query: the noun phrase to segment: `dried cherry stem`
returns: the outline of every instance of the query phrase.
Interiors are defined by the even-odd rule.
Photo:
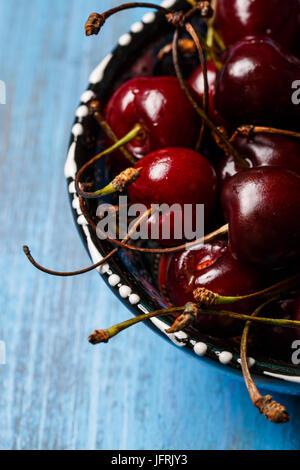
[[[112,142],[117,143],[119,139],[118,138],[108,123],[105,119],[101,112],[101,105],[99,99],[93,99],[87,104],[90,112],[95,118],[101,128],[106,135]],[[120,150],[123,154],[126,159],[133,165],[134,165],[137,160],[125,147],[120,147],[119,151]]]
[[[267,288],[251,294],[240,296],[223,296],[219,294],[213,292],[205,288],[199,288],[195,289],[193,293],[195,301],[199,304],[209,306],[230,304],[245,300],[253,299],[272,296],[279,294],[296,286],[299,285],[300,279],[300,273],[297,274],[275,284]]]
[[[215,134],[219,137],[235,160],[236,164],[241,170],[249,168],[249,164],[239,153],[232,145],[226,137],[214,124],[207,115],[202,108],[199,107],[197,103],[192,96],[183,78],[180,67],[178,57],[178,41],[179,35],[178,28],[176,28],[174,33],[173,40],[173,60],[176,73],[177,77],[182,88],[190,102],[194,108],[201,118],[205,120],[206,123]]]
[[[285,407],[274,401],[270,395],[262,396],[259,392],[250,373],[247,358],[247,344],[249,331],[252,323],[249,320],[245,325],[241,339],[240,352],[241,362],[241,366],[245,382],[252,402],[265,417],[270,421],[274,423],[285,423],[290,419]],[[272,298],[260,305],[253,313],[251,317],[253,318],[260,314],[261,310],[275,298]]]
[[[122,248],[132,251],[144,253],[161,254],[167,254],[176,252],[196,246],[205,243],[214,239],[220,236],[226,235],[228,232],[228,223],[214,231],[202,237],[191,242],[186,243],[181,245],[167,248],[150,248],[136,247],[138,246],[124,244],[122,241],[115,239],[105,235],[106,240]],[[95,231],[99,231],[102,237],[104,235],[93,220],[90,215],[85,205],[85,199],[81,196],[79,196],[79,201],[81,210],[84,216],[88,222]]]
[[[69,272],[61,272],[48,269],[42,266],[38,263],[35,260],[32,256],[28,247],[29,246],[23,246],[23,250],[26,255],[28,259],[34,267],[43,272],[51,275],[63,277],[74,276],[86,273],[98,268],[103,264],[107,262],[114,254],[118,252],[119,248],[120,247],[116,247],[110,252],[100,261],[86,268],[80,270]],[[137,229],[143,221],[147,219],[151,214],[151,209],[149,209],[139,217],[133,225],[131,229],[123,240],[124,246],[126,246],[126,244],[130,239],[132,235]]]
[[[198,53],[200,63],[203,70],[204,87],[203,102],[203,109],[206,114],[208,114],[209,93],[208,90],[208,81],[207,68],[206,59],[200,42],[199,37],[195,30],[191,24],[192,23],[186,23],[185,28],[192,38],[196,46]],[[205,120],[202,118],[201,128],[198,140],[195,149],[197,152],[201,146],[203,138],[205,127]]]
[[[100,14],[98,13],[92,13],[89,17],[85,25],[85,32],[87,36],[93,35],[97,35],[107,19],[113,15],[121,11],[136,8],[146,8],[155,9],[166,14],[170,13],[172,11],[159,5],[151,3],[139,2],[135,2],[133,3],[127,3],[120,5],[105,12]]]
[[[166,314],[174,313],[182,311],[185,307],[171,307],[173,308],[163,309],[140,315],[118,324],[112,326],[107,329],[103,330],[96,330],[93,334],[89,336],[89,342],[94,345],[102,342],[107,343],[110,339],[126,329],[138,323],[149,319],[154,317],[168,315]]]
[[[87,192],[83,191],[80,187],[80,178],[85,171],[89,167],[103,157],[109,154],[123,146],[132,140],[136,138],[140,138],[141,139],[145,138],[146,132],[142,125],[136,124],[131,131],[127,133],[124,137],[120,139],[110,147],[106,149],[94,157],[81,167],[76,176],[75,181],[75,186],[77,193],[87,198],[94,198],[106,195],[117,190],[112,187],[114,186],[106,187],[105,189],[92,192]],[[127,174],[136,174],[136,170],[130,166],[127,170]]]
[[[242,135],[247,137],[251,137],[255,134],[260,133],[266,133],[271,134],[284,135],[300,139],[300,133],[298,132],[287,130],[268,127],[264,126],[247,125],[243,125],[238,127],[230,139],[230,143],[234,141],[237,135]]]
[[[122,331],[138,323],[154,317],[159,317],[178,312],[185,312],[185,315],[190,315],[195,319],[195,304],[189,302],[184,306],[167,308],[140,315],[118,324],[112,326],[104,330],[97,330],[89,337],[89,341],[93,344],[104,342],[108,342],[111,337],[115,336]],[[203,314],[224,316],[244,321],[248,321],[262,324],[273,325],[278,325],[284,327],[299,328],[300,324],[300,321],[277,319],[258,317],[253,317],[249,315],[245,315],[223,310],[217,311],[213,310],[203,309],[196,305],[198,315],[199,314]],[[167,332],[178,331],[178,329],[173,327],[176,323],[176,319],[172,326],[165,331]]]

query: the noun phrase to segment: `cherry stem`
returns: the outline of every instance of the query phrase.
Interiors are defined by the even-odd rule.
[[[168,308],[154,311],[149,313],[140,315],[118,324],[112,326],[104,330],[96,330],[89,338],[89,340],[93,345],[101,342],[107,342],[111,337],[115,336],[122,331],[138,323],[154,317],[164,316],[173,313],[185,311],[187,304],[185,306]],[[217,310],[203,309],[198,307],[198,313],[202,314],[224,316],[243,321],[248,321],[262,324],[273,325],[292,328],[300,328],[300,321],[289,320],[258,317],[253,317],[250,315],[245,315],[223,310]],[[165,330],[169,332],[169,329]]]
[[[104,118],[101,112],[101,105],[99,99],[93,99],[87,104],[90,112],[91,112],[101,128],[108,138],[114,142],[114,143],[118,142],[118,138],[108,123]],[[135,164],[136,160],[131,154],[125,147],[120,147],[120,150],[123,154],[126,159],[133,165]]]
[[[200,116],[207,124],[214,133],[219,137],[235,160],[237,166],[241,169],[249,169],[249,164],[238,152],[232,145],[223,133],[219,131],[219,130],[209,118],[202,108],[199,107],[197,103],[192,96],[183,78],[180,67],[178,57],[178,46],[179,32],[177,27],[174,32],[173,41],[173,60],[176,73],[177,77],[182,88],[190,102],[196,111]]]
[[[95,156],[84,165],[81,168],[77,174],[75,180],[75,186],[77,193],[87,198],[94,198],[106,195],[116,191],[116,190],[113,186],[109,185],[105,188],[94,192],[87,192],[83,191],[80,187],[80,178],[86,169],[100,159],[118,149],[137,137],[144,138],[145,136],[145,131],[142,125],[136,124],[131,131],[128,132],[124,137],[120,139],[111,146]],[[130,169],[133,170],[133,168]]]
[[[128,320],[112,326],[107,329],[103,330],[96,330],[93,334],[89,336],[89,342],[93,344],[97,344],[103,342],[108,342],[109,339],[115,336],[126,329],[138,323],[149,319],[154,317],[167,315],[168,314],[182,311],[185,307],[174,307],[170,308],[164,309],[154,311],[146,314],[144,314],[131,318]]]
[[[223,296],[219,294],[213,292],[205,288],[198,288],[194,290],[194,297],[196,302],[202,305],[210,305],[208,306],[230,304],[245,300],[254,299],[262,297],[267,297],[271,295],[273,296],[281,293],[286,290],[288,290],[295,286],[299,284],[300,275],[299,273],[275,284],[267,288],[251,294],[240,296]]]
[[[179,51],[183,54],[186,53],[193,54],[198,51],[193,40],[185,38],[181,38],[178,42]],[[222,63],[217,60],[216,55],[219,52],[213,47],[209,48],[203,38],[199,37],[199,40],[204,51],[209,55],[211,59],[215,64],[217,69],[220,70],[222,67]],[[159,60],[163,60],[164,56],[172,52],[172,47],[173,47],[172,43],[168,43],[160,49],[157,56]]]
[[[277,423],[284,423],[290,420],[285,407],[274,401],[270,395],[262,396],[259,392],[250,373],[247,358],[247,348],[248,336],[251,325],[251,321],[248,321],[245,326],[243,332],[241,339],[240,351],[241,365],[244,378],[250,397],[253,403],[266,418],[272,422]],[[266,301],[255,310],[251,316],[253,318],[260,314],[260,313],[264,307],[275,299],[273,298]]]
[[[223,51],[227,48],[226,47],[225,44],[221,36],[218,31],[214,28],[213,29],[213,35],[216,41],[222,52]]]
[[[107,19],[113,15],[121,11],[136,8],[148,8],[155,9],[166,14],[171,13],[171,10],[155,4],[151,3],[137,2],[132,3],[127,3],[120,5],[105,12],[101,14],[97,13],[92,13],[89,17],[85,25],[85,32],[87,36],[96,34],[97,35]]]
[[[224,310],[215,310],[204,308],[199,308],[199,313],[204,314],[220,316],[223,316],[242,321],[248,321],[260,324],[272,325],[289,328],[300,328],[300,321],[283,319],[263,317],[252,317],[251,315],[241,314],[235,312]]]
[[[91,217],[85,205],[85,201],[83,197],[79,195],[79,201],[81,210],[84,216],[95,232],[98,230],[101,236],[105,236],[106,240],[114,244],[127,250],[144,253],[167,254],[176,252],[193,247],[197,245],[201,245],[218,237],[224,235],[228,233],[228,224],[227,224],[208,234],[196,240],[178,246],[166,248],[147,248],[139,247],[132,245],[126,245],[121,241],[110,237],[103,233],[97,226]]]
[[[38,264],[32,256],[28,247],[29,246],[23,246],[23,250],[28,259],[34,267],[43,272],[51,275],[63,277],[74,276],[86,273],[98,268],[105,263],[116,253],[117,253],[120,247],[116,247],[103,258],[98,262],[86,268],[80,270],[69,272],[60,272],[48,269]],[[146,211],[141,215],[133,225],[123,240],[124,246],[126,246],[126,244],[130,239],[132,235],[144,220],[146,220],[151,214],[151,208]]]
[[[284,135],[300,139],[300,133],[293,131],[287,130],[268,127],[262,126],[247,125],[243,125],[239,127],[238,127],[230,139],[230,143],[234,141],[237,135],[242,135],[247,137],[251,137],[255,134],[260,133],[266,133],[271,134]]]
[[[206,58],[203,51],[198,35],[193,27],[190,23],[186,23],[185,28],[192,38],[196,46],[198,53],[200,63],[203,70],[204,87],[203,102],[203,109],[206,114],[208,113],[209,94],[208,91],[208,80],[207,69]],[[203,138],[205,127],[205,121],[202,117],[202,121],[200,133],[196,146],[195,150],[198,151],[201,145]]]

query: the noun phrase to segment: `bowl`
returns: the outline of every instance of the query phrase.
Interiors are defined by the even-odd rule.
[[[156,58],[157,53],[162,46],[171,40],[172,30],[161,13],[151,11],[143,16],[142,20],[133,24],[129,32],[122,35],[112,53],[107,55],[90,75],[88,88],[81,96],[74,123],[65,168],[65,176],[67,180],[68,193],[75,222],[82,240],[93,262],[99,262],[111,249],[111,244],[104,240],[99,240],[80,209],[79,201],[75,189],[74,180],[77,170],[103,147],[103,136],[98,125],[88,111],[87,102],[97,95],[103,104],[119,85],[134,76],[147,76],[154,73],[161,74],[166,72],[161,70]],[[105,282],[134,316],[165,307],[165,301],[158,288],[158,270],[159,256],[139,254],[121,249],[109,262],[101,266],[98,271]],[[183,331],[169,335],[165,331],[171,322],[171,317],[152,318],[146,322],[148,326],[179,348],[208,364],[217,367],[221,371],[242,379],[238,346],[227,340],[206,335],[194,330]],[[264,388],[284,393],[296,394],[300,393],[300,368],[289,363],[258,354],[250,359],[251,370],[258,384]],[[97,182],[97,187],[103,187],[109,179],[112,168],[112,160],[107,158],[106,162],[99,161],[92,175]],[[162,4],[175,10],[188,8],[188,3],[181,0],[167,0]],[[88,210],[92,218],[95,213],[95,199],[89,205]]]

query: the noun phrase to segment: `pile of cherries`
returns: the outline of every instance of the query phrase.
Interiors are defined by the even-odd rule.
[[[228,236],[220,236],[205,244],[169,254],[167,249],[162,258],[160,277],[168,304],[178,306],[193,300],[193,290],[198,287],[204,287],[224,296],[238,296],[253,293],[297,272],[300,250],[300,135],[295,132],[300,123],[300,106],[292,103],[292,84],[300,75],[300,60],[296,57],[300,34],[299,20],[300,6],[299,1],[219,0],[216,5],[214,28],[227,46],[218,53],[218,61],[207,52],[205,73],[203,66],[197,66],[185,81],[193,98],[201,106],[205,92],[205,77],[208,85],[208,116],[215,126],[222,126],[223,134],[232,133],[231,144],[246,163],[242,168],[227,147],[222,153],[212,140],[210,128],[206,127],[204,144],[195,152],[201,124],[201,118],[189,100],[176,76],[136,77],[126,82],[115,91],[105,107],[105,119],[118,138],[124,136],[138,123],[144,128],[144,135],[129,142],[125,147],[136,159],[135,168],[141,169],[139,178],[127,187],[131,203],[156,204],[204,204],[206,233],[228,222]],[[199,315],[196,324],[199,331],[221,336],[232,336],[240,332],[237,324],[223,317]],[[268,342],[268,353],[277,356],[285,351],[285,357],[291,354],[291,337],[300,338],[298,330],[282,329],[281,347],[278,349],[278,329],[268,328],[268,337],[276,339]],[[297,291],[287,295],[286,301],[267,308],[279,317],[300,320],[299,298]],[[173,212],[162,215],[152,215],[147,223],[162,226],[166,218],[173,223],[179,223]],[[250,314],[256,305],[252,300],[235,303],[231,310]],[[178,245],[178,240],[160,237],[161,246]],[[121,154],[116,155],[121,169],[129,164]]]
[[[198,204],[204,204],[206,243],[187,243],[183,236],[180,240],[175,236],[176,224],[183,224],[175,209],[163,214],[151,213],[146,221],[149,230],[158,227],[159,239],[156,249],[143,250],[162,253],[159,276],[162,293],[171,311],[195,301],[195,290],[200,288],[224,297],[247,297],[231,304],[230,311],[250,316],[260,306],[265,317],[300,321],[299,261],[300,257],[300,132],[300,105],[292,98],[295,82],[300,79],[299,41],[300,37],[300,0],[218,0],[214,3],[190,1],[189,12],[172,12],[158,6],[175,31],[173,44],[165,46],[159,60],[168,60],[168,50],[174,62],[169,75],[134,77],[117,88],[101,111],[93,100],[89,108],[105,131],[108,147],[115,151],[111,156],[118,165],[119,174],[110,185],[102,190],[85,192],[90,185],[79,181],[87,167],[110,150],[95,157],[79,172],[76,182],[77,192],[83,200],[127,188],[130,203],[179,205],[192,204],[191,225],[196,217]],[[300,329],[279,326],[252,327],[251,345],[263,349],[270,356],[290,360],[292,340],[300,338]],[[229,317],[199,313],[193,324],[201,333],[238,338],[245,324]],[[97,34],[109,16],[118,11],[144,4],[124,4],[103,14],[92,14],[86,24],[86,35]],[[299,279],[287,289],[277,289],[276,295],[263,305],[262,300],[252,295],[288,278]],[[106,341],[125,327],[97,331],[90,342]],[[187,74],[184,64],[192,53],[201,64]],[[197,28],[199,17],[207,26],[207,35],[201,36]],[[171,236],[165,239],[162,228],[165,223],[171,223]],[[266,404],[258,396],[253,401],[262,413]],[[284,413],[276,407],[278,423],[287,419]],[[274,410],[274,403],[267,398],[269,416]],[[131,242],[127,249],[135,249]],[[179,41],[179,34],[185,37]],[[178,52],[182,53],[178,62]]]

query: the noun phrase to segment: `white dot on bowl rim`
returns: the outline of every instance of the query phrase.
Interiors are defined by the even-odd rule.
[[[81,96],[81,101],[82,103],[86,103],[97,96],[96,95],[92,90],[86,90]]]
[[[88,223],[85,217],[83,216],[85,215],[80,215],[77,219],[77,223],[80,225],[88,225]]]
[[[253,367],[256,362],[256,360],[254,358],[250,357],[248,357],[247,360],[248,366],[249,368]],[[240,358],[237,360],[239,364],[241,364],[241,360]]]
[[[233,356],[231,352],[227,351],[222,351],[221,353],[220,351],[219,357],[218,355],[220,363],[225,364],[227,364],[232,360]]]
[[[202,342],[197,342],[194,346],[194,352],[198,355],[202,356],[206,354],[208,348],[206,344]]]
[[[101,267],[100,265],[99,273],[100,271],[103,275],[104,274],[108,272],[110,268],[108,263],[103,264]]]
[[[130,34],[128,33],[126,33],[122,35],[119,39],[119,41],[118,41],[120,46],[125,46],[130,44],[132,38]]]
[[[136,304],[140,302],[140,297],[136,294],[131,294],[129,297],[129,301],[132,305]]]
[[[73,181],[71,181],[69,185],[69,192],[71,193],[75,193],[76,191],[75,186],[75,182]]]
[[[156,16],[154,12],[149,12],[147,13],[143,16],[142,21],[146,24],[152,23],[155,19]]]
[[[73,126],[72,131],[72,133],[74,137],[77,137],[83,134],[84,130],[83,126],[81,125],[83,124],[77,123]]]
[[[184,331],[179,331],[175,333],[175,337],[179,340],[183,340],[188,338],[187,332],[186,334]]]
[[[109,284],[113,287],[120,283],[120,277],[117,275],[116,274],[112,274],[112,276],[111,274],[108,280]]]
[[[75,209],[79,209],[80,207],[79,199],[76,195],[73,199],[72,203],[72,207]]]
[[[142,22],[138,21],[140,22],[137,22],[133,23],[131,27],[131,31],[134,33],[138,33],[142,31],[144,26]]]
[[[88,116],[89,112],[89,110],[87,106],[86,105],[82,105],[78,107],[76,111],[76,117],[80,118],[84,118],[84,117]]]
[[[128,286],[124,285],[119,288],[119,293],[122,298],[126,298],[129,297],[132,292],[132,289]]]
[[[173,6],[176,2],[176,0],[165,0],[161,3],[161,7],[162,6],[166,8],[169,8]]]

